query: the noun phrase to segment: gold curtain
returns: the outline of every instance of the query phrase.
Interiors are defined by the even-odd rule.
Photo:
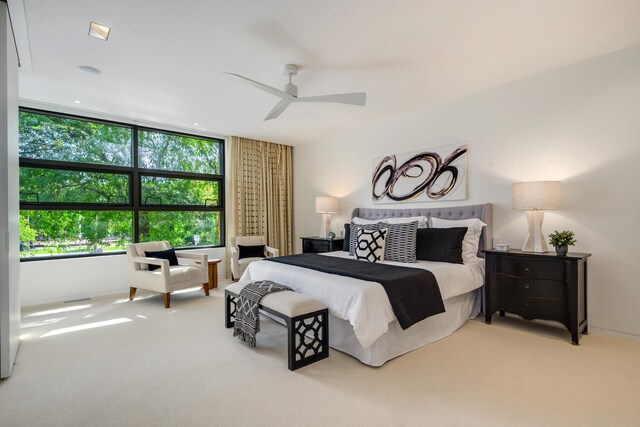
[[[229,140],[230,174],[230,205],[227,209],[227,249],[229,245],[229,237],[236,236],[266,235],[269,246],[279,249],[281,255],[291,255],[292,248],[292,147],[284,145],[232,136]],[[226,250],[229,259],[229,249]]]

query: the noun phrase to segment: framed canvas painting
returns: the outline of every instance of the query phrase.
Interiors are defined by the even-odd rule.
[[[389,155],[373,160],[372,188],[372,199],[376,203],[446,201],[451,200],[463,200],[467,198],[466,172],[467,144],[450,144],[407,153]]]

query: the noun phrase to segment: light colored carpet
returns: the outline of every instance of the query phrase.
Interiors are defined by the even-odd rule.
[[[296,426],[407,426],[420,425],[441,426],[640,425],[640,344],[596,335],[585,336],[580,347],[570,345],[567,331],[512,318],[498,319],[490,326],[477,319],[469,322],[454,335],[396,359],[377,369],[366,366],[349,356],[332,349],[329,358],[291,373],[287,368],[285,327],[264,318],[257,348],[251,349],[236,341],[223,323],[223,290],[219,289],[206,299],[200,290],[173,296],[171,309],[164,310],[161,296],[138,291],[140,299],[129,303],[125,295],[30,309],[24,313],[23,338],[12,378],[0,383],[0,425],[130,426],[189,425],[235,426],[253,425]],[[85,330],[67,329],[81,326],[99,326]]]

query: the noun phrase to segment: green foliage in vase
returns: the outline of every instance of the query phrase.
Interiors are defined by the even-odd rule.
[[[575,233],[571,231],[567,230],[563,231],[559,231],[555,230],[554,233],[549,234],[550,244],[555,247],[564,246],[574,246],[577,242],[575,239]]]

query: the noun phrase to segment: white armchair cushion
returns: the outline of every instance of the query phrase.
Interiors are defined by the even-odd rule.
[[[204,270],[197,266],[179,265],[170,267],[170,281],[172,285],[178,284],[184,282],[196,282],[203,283],[207,281],[207,280],[203,275]]]
[[[265,259],[262,257],[251,257],[247,258],[243,258],[238,260],[238,263],[241,267],[249,264],[252,262],[261,260]]]

